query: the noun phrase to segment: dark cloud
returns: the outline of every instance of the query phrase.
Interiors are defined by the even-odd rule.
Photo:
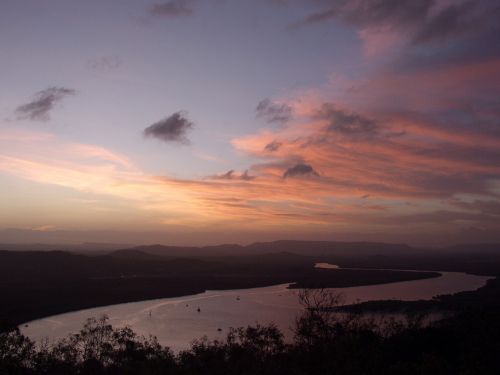
[[[258,118],[262,118],[271,123],[279,123],[283,124],[291,120],[292,116],[292,109],[289,105],[285,104],[280,104],[274,103],[269,99],[267,98],[258,103],[256,110],[256,114]]]
[[[329,122],[327,130],[339,133],[345,136],[348,136],[354,138],[371,138],[379,134],[381,130],[380,124],[374,120],[355,113],[351,113],[338,109],[332,104],[324,104],[317,113],[317,117],[328,121]]]
[[[291,25],[292,29],[336,19],[359,28],[370,28],[376,30],[385,30],[396,31],[407,35],[412,42],[416,44],[428,43],[437,40],[453,36],[459,36],[469,32],[475,33],[486,28],[494,26],[500,11],[500,6],[496,0],[480,0],[458,1],[446,3],[436,0],[340,0],[338,1],[323,1],[327,6],[322,10],[309,15]]]
[[[323,10],[309,15],[294,24],[293,27],[299,27],[335,19],[339,19],[350,24],[363,27],[372,27],[387,26],[392,28],[401,26],[408,27],[424,20],[431,8],[434,4],[435,0],[360,0],[354,1],[341,0],[326,2],[331,5]]]
[[[283,178],[295,177],[300,176],[312,176],[319,177],[319,175],[310,164],[299,163],[294,166],[287,169],[283,175]]]
[[[413,39],[414,43],[425,43],[451,36],[460,37],[489,38],[493,35],[499,36],[500,26],[498,22],[500,15],[500,3],[495,0],[468,0],[470,1],[459,2],[451,4],[432,17],[428,17],[425,23],[416,32]],[[498,44],[496,39],[489,44],[492,47]]]
[[[476,1],[467,1],[460,4],[453,4],[443,10],[423,24],[414,37],[414,42],[419,43],[425,43],[437,39],[451,35],[464,33],[468,30],[471,23],[470,14],[476,9],[478,2]]]
[[[188,131],[194,127],[194,124],[186,118],[183,112],[176,112],[170,116],[151,125],[144,130],[144,135],[147,137],[154,137],[166,142],[177,142],[186,144],[190,144],[186,135]]]
[[[269,143],[265,146],[264,150],[269,152],[273,152],[278,150],[282,145],[282,143],[277,141],[274,141]]]
[[[288,25],[288,29],[294,30],[319,23],[330,21],[338,17],[340,12],[335,8],[328,8],[323,10],[309,14],[306,16]]]
[[[174,17],[191,16],[194,12],[193,6],[194,0],[171,0],[166,2],[153,4],[149,9],[149,13],[156,16],[169,17],[176,18]]]
[[[247,181],[252,180],[256,177],[254,176],[250,176],[247,170],[244,171],[244,173],[237,175],[234,170],[229,170],[229,171],[225,173],[220,175],[212,176],[211,179],[228,180],[243,180]]]
[[[414,47],[426,43],[435,43],[446,38],[446,48],[433,48],[432,53],[418,48],[409,48],[401,52],[396,60],[391,64],[391,68],[396,71],[408,72],[438,69],[448,66],[463,66],[464,64],[497,60],[500,56],[500,43],[498,43],[498,35],[500,35],[500,24],[498,20],[500,16],[500,3],[492,1],[467,1],[450,5],[435,16],[429,18],[416,29],[411,40]]]
[[[16,111],[20,118],[26,118],[39,121],[46,121],[50,119],[50,112],[56,104],[62,101],[65,97],[75,94],[75,90],[61,87],[51,87],[35,94],[34,99],[29,103],[19,106]]]
[[[346,2],[342,9],[339,9],[339,15],[345,18],[347,22],[357,25],[372,27],[386,27],[395,28],[408,27],[418,23],[427,17],[436,0],[421,0],[417,1],[411,0],[360,0],[353,3],[352,1]]]

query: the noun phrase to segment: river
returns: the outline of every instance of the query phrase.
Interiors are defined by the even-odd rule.
[[[62,314],[33,321],[20,327],[23,333],[37,342],[47,338],[51,342],[78,331],[87,318],[107,315],[112,325],[117,327],[128,325],[137,333],[144,336],[155,335],[160,343],[176,351],[188,348],[191,341],[205,335],[212,339],[224,338],[229,328],[249,325],[258,322],[262,324],[273,322],[284,332],[286,337],[291,337],[295,318],[302,310],[297,297],[298,290],[289,290],[287,284],[266,287],[240,290],[211,291],[189,296],[151,300],[100,307]],[[343,294],[346,303],[361,301],[389,299],[408,300],[430,299],[437,295],[477,289],[485,284],[492,277],[472,275],[458,272],[441,272],[441,276],[428,279],[332,289]],[[336,269],[335,265],[319,264],[316,267]]]

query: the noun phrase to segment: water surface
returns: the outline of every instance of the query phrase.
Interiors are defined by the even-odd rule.
[[[205,335],[212,339],[225,337],[229,327],[238,327],[256,323],[266,324],[273,322],[290,338],[293,334],[291,330],[297,315],[302,309],[297,299],[298,290],[287,289],[289,283],[267,287],[241,290],[211,291],[189,296],[143,301],[88,309],[49,317],[30,322],[27,327],[20,327],[23,333],[37,341],[47,338],[51,342],[80,330],[84,321],[90,317],[98,317],[104,314],[108,315],[113,326],[129,326],[138,334],[147,336],[151,334],[157,336],[160,343],[176,350],[188,348],[191,341]],[[346,303],[371,300],[392,299],[407,300],[430,299],[437,295],[477,289],[485,284],[491,277],[479,276],[456,272],[441,272],[441,276],[434,278],[374,285],[331,289],[343,293]],[[331,268],[333,273],[336,266],[322,264],[316,266]]]

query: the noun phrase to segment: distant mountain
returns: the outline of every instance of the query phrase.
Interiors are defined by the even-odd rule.
[[[111,253],[112,254],[130,252],[130,253],[139,252],[151,255],[173,258],[180,257],[196,257],[219,256],[242,255],[244,253],[245,246],[228,244],[216,246],[197,247],[181,246],[168,246],[157,244],[153,245],[139,246],[127,249],[118,250]]]
[[[128,249],[124,249],[113,252],[121,254],[139,252],[157,256],[168,257],[215,257],[239,255],[257,255],[277,253],[291,253],[299,255],[312,256],[334,255],[339,256],[381,255],[406,254],[417,253],[422,250],[402,244],[394,244],[363,242],[343,242],[321,241],[303,241],[281,240],[272,242],[260,242],[245,246],[234,244],[226,244],[215,246],[196,247],[166,246],[158,244],[145,246],[139,246]]]
[[[152,256],[172,258],[185,257],[223,257],[237,255],[257,255],[286,252],[295,254],[315,257],[328,256],[342,257],[363,256],[371,257],[402,256],[441,255],[458,254],[463,255],[470,254],[475,256],[500,253],[500,244],[487,243],[481,244],[464,244],[445,247],[430,248],[426,247],[414,247],[404,244],[369,242],[308,241],[288,240],[279,240],[271,242],[257,242],[245,246],[237,244],[225,244],[199,247],[193,246],[171,246],[158,244],[134,246],[125,244],[84,242],[79,244],[16,243],[0,243],[0,250],[19,251],[51,251],[55,250],[66,251],[88,255],[100,255],[109,254],[119,258],[154,259]]]
[[[102,253],[131,247],[131,244],[105,243],[83,242],[85,243],[69,244],[45,243],[0,243],[0,250],[19,251],[54,251],[54,250],[86,253],[87,254],[91,252],[96,253]]]
[[[500,272],[500,245],[496,244],[463,245],[440,248],[417,248],[402,244],[393,244],[369,242],[296,241],[282,240],[271,242],[260,242],[245,246],[230,244],[217,246],[195,247],[166,246],[160,245],[140,246],[111,253],[111,255],[118,253],[123,257],[125,253],[131,259],[147,259],[148,255],[164,259],[183,258],[195,258],[226,263],[229,266],[244,263],[248,266],[252,265],[256,266],[291,267],[318,262],[328,262],[345,267],[376,268],[389,269],[420,269],[440,271],[462,271],[480,274],[495,274]]]

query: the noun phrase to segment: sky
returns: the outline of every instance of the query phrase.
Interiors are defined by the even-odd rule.
[[[0,0],[0,242],[102,242],[188,244],[243,243],[279,239],[302,239],[397,242],[433,246],[467,242],[500,242],[500,2],[490,0],[126,0]]]

